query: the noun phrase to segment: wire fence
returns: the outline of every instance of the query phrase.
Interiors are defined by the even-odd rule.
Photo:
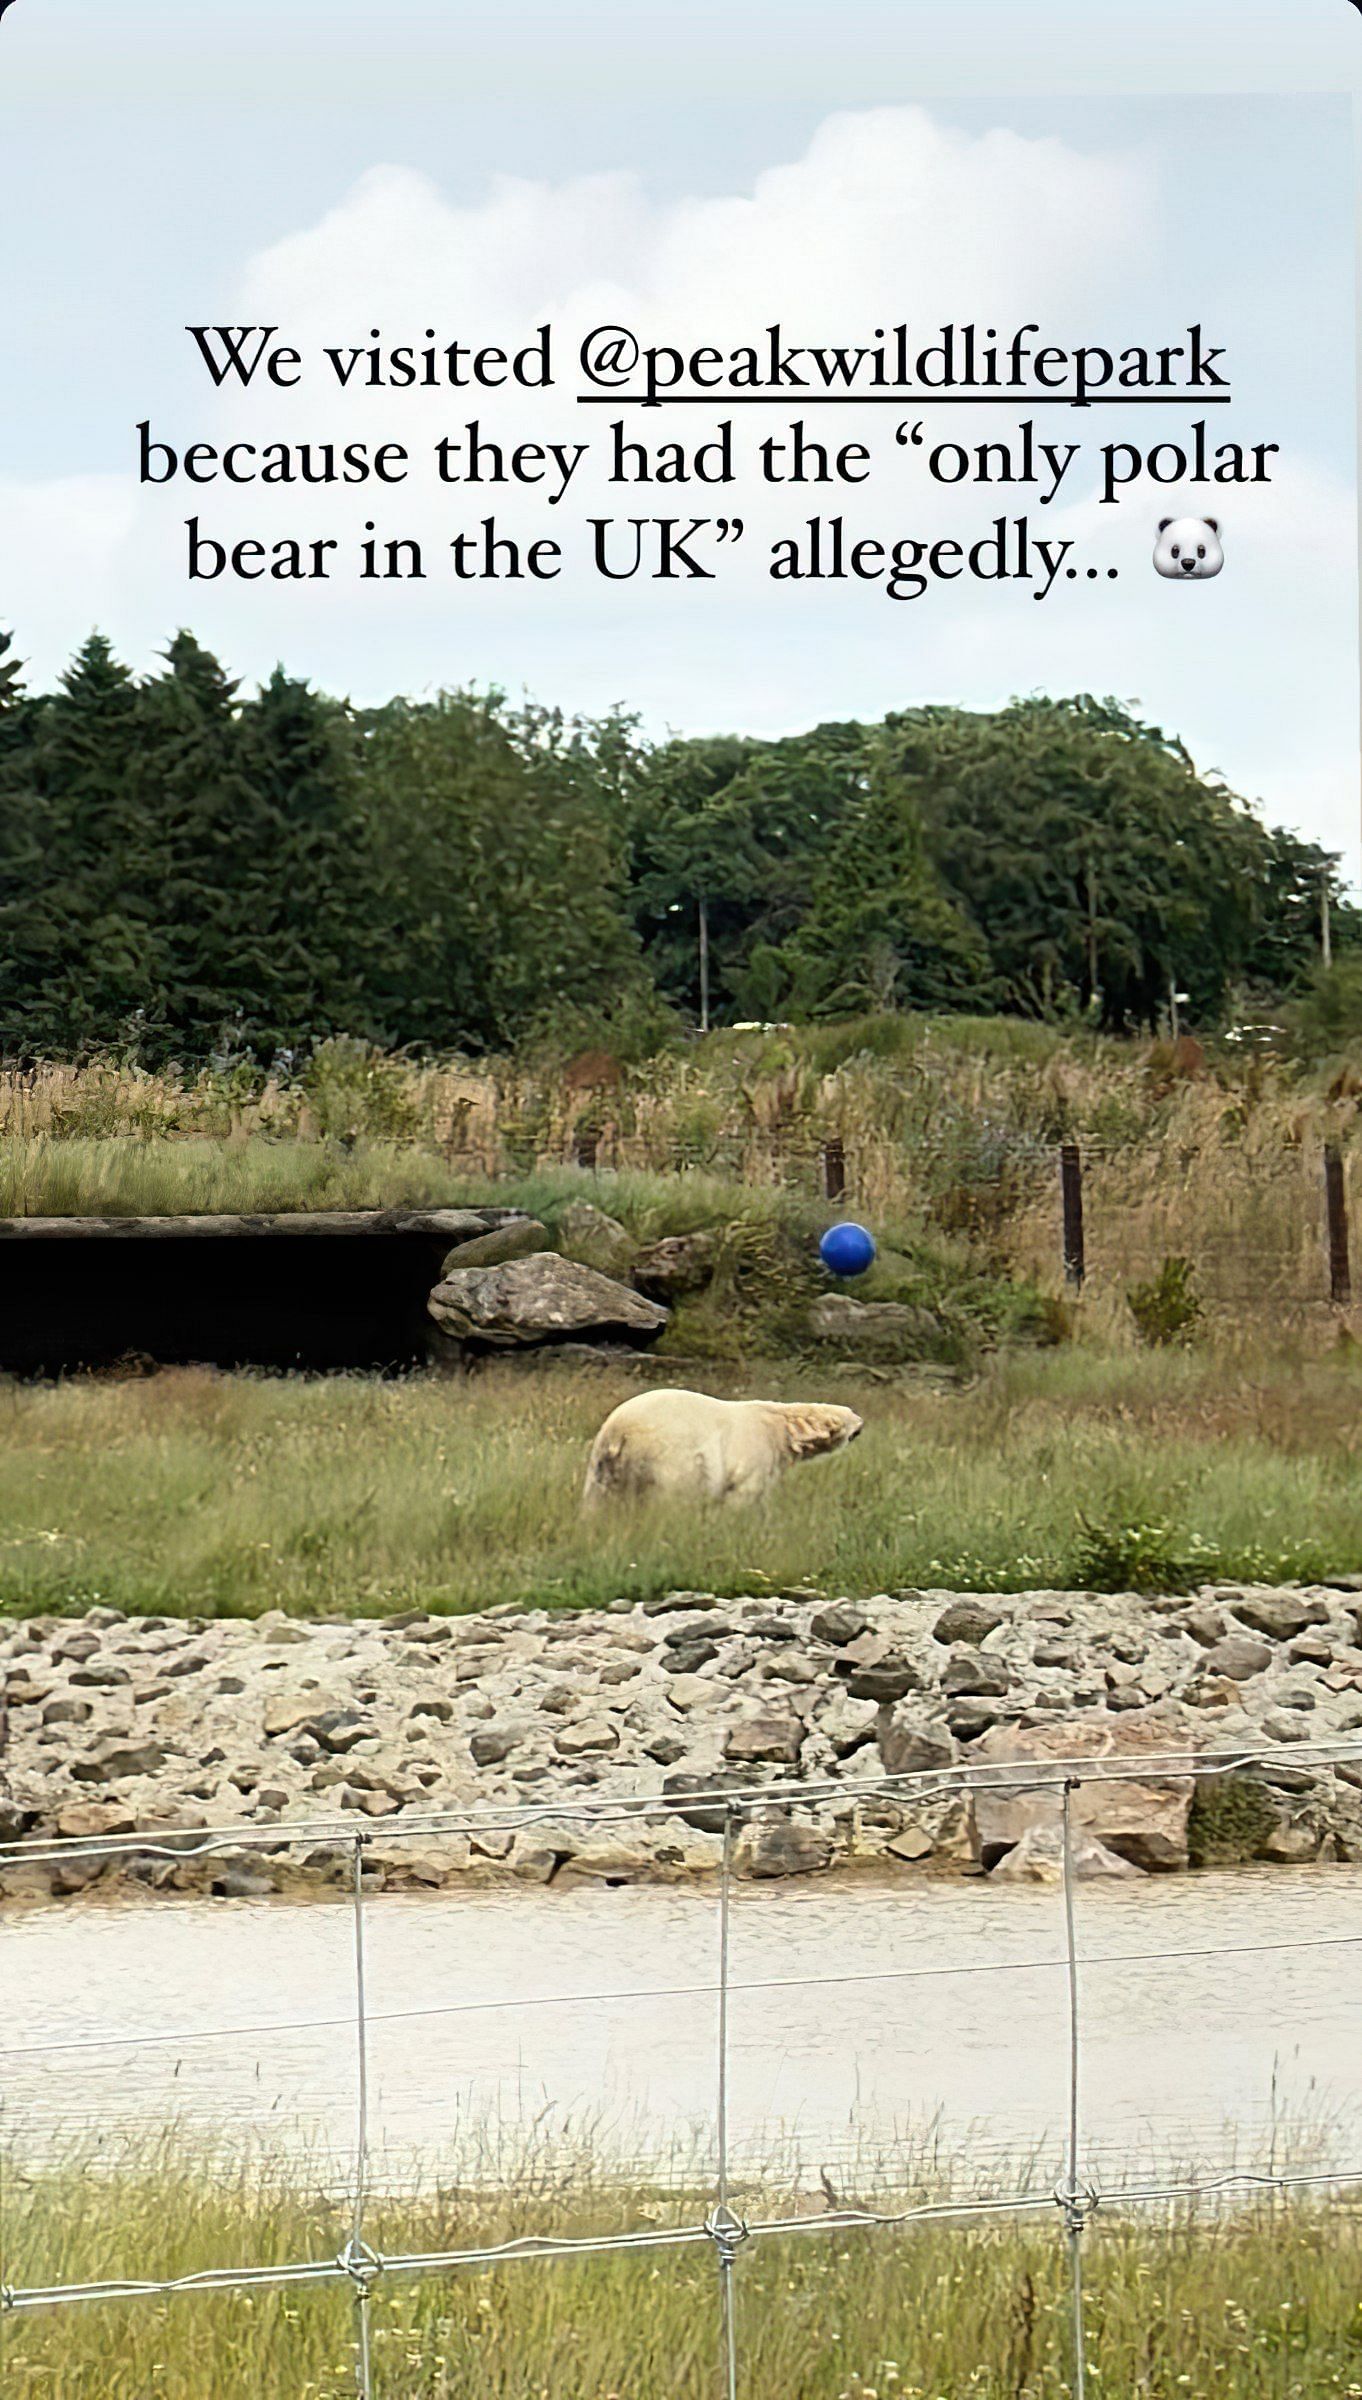
[[[909,2230],[930,2224],[975,2225],[1050,2212],[1068,2257],[1072,2394],[1085,2400],[1091,2388],[1085,2350],[1084,2277],[1088,2237],[1098,2211],[1188,2207],[1266,2193],[1338,2194],[1362,2184],[1362,2161],[1300,2168],[1238,2164],[1218,2173],[1099,2174],[1084,2139],[1084,1968],[1362,1947],[1362,1929],[1319,1937],[1268,1928],[1261,1941],[1085,1953],[1080,1934],[1085,1794],[1093,1784],[1138,1785],[1157,1798],[1233,1776],[1276,1778],[1293,1790],[1362,1768],[1362,1734],[1318,1741],[978,1765],[869,1776],[856,1789],[866,1799],[1021,1798],[1057,1832],[1059,1939],[1052,1957],[911,1965],[741,1982],[733,1973],[732,1911],[742,1831],[774,1813],[786,1817],[847,1796],[846,1783],[782,1782],[688,1793],[444,1810],[368,1826],[321,1818],[264,1826],[226,1825],[188,1834],[132,1833],[0,1844],[0,1870],[86,1861],[176,1860],[225,1853],[333,1850],[347,1865],[354,2004],[345,2017],[318,2015],[255,2026],[218,2026],[46,2039],[0,2047],[0,2075],[34,2055],[74,2063],[81,2053],[229,2042],[254,2033],[348,2032],[353,2045],[353,2124],[345,2240],[334,2254],[257,2265],[225,2260],[190,2275],[108,2277],[46,2285],[0,2284],[0,2312],[13,2315],[215,2293],[340,2284],[353,2295],[358,2400],[384,2400],[370,2320],[379,2281],[618,2254],[708,2250],[715,2268],[715,2391],[736,2400],[742,2389],[741,2261],[751,2246],[776,2238]],[[376,2024],[493,2006],[552,2005],[563,1995],[518,1995],[512,2003],[454,1998],[433,2008],[372,2013],[369,2002],[370,1860],[378,1847],[576,1822],[596,1829],[694,1814],[700,1809],[723,1828],[714,1913],[712,1977],[669,1985],[572,1993],[574,2006],[621,2001],[653,2010],[683,1994],[713,2001],[713,2180],[708,2208],[677,2224],[609,2228],[582,2236],[543,2229],[510,2239],[434,2250],[382,2248],[370,2239],[372,2204],[379,2191],[371,2150],[371,2044]],[[730,2090],[731,2006],[736,1992],[1059,1968],[1063,1970],[1067,2081],[1062,2141],[1052,2185],[923,2197],[894,2208],[843,2202],[830,2191],[823,2209],[742,2210],[734,2169]],[[99,1935],[87,1918],[93,1969]]]

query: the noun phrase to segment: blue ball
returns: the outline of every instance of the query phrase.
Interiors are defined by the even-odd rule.
[[[819,1246],[820,1256],[825,1267],[839,1277],[852,1277],[864,1273],[876,1258],[876,1244],[870,1232],[858,1223],[848,1221],[834,1225],[822,1236]]]

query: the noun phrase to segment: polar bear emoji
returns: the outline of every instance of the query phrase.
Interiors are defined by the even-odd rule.
[[[1218,520],[1212,518],[1181,517],[1161,519],[1152,561],[1158,573],[1168,579],[1205,579],[1218,575],[1224,563]]]
[[[610,1499],[657,1496],[744,1503],[764,1496],[788,1464],[844,1448],[862,1432],[862,1419],[848,1407],[830,1404],[765,1401],[727,1401],[686,1389],[662,1388],[631,1397],[612,1412],[595,1439],[588,1468],[583,1506],[591,1509]]]

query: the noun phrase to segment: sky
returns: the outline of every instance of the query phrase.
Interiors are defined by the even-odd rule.
[[[993,707],[1024,691],[1112,693],[1185,740],[1199,764],[1360,868],[1354,97],[1362,76],[1362,13],[1344,1],[953,0],[681,4],[330,0],[17,0],[0,29],[0,294],[8,336],[0,388],[0,616],[42,686],[96,622],[140,672],[186,621],[249,683],[277,661],[361,701],[475,681],[591,713],[623,703],[652,730],[777,732],[932,700]],[[797,340],[858,342],[875,324],[907,321],[918,340],[971,318],[1008,328],[1036,319],[1057,340],[1160,344],[1198,320],[1229,355],[1234,402],[1203,413],[1212,442],[1278,443],[1271,482],[1249,488],[1135,482],[1104,507],[1095,484],[1100,443],[1177,438],[1196,410],[1035,411],[1038,434],[1082,449],[1051,503],[1013,489],[938,487],[891,437],[898,410],[828,410],[812,431],[872,446],[875,478],[863,491],[774,493],[749,471],[728,495],[611,496],[591,456],[557,512],[539,495],[412,486],[396,496],[136,488],[136,423],[168,441],[401,439],[423,457],[438,434],[600,442],[615,411],[576,408],[573,342],[589,324],[621,321],[652,339],[740,343],[777,318]],[[367,517],[438,552],[491,509],[509,532],[562,534],[569,564],[552,584],[458,583],[440,566],[423,585],[186,583],[185,516],[226,539],[327,532],[353,547]],[[773,583],[765,570],[770,543],[818,511],[867,536],[975,540],[1000,513],[1074,549],[1046,599],[1018,581],[942,580],[913,602],[889,601],[881,583]],[[384,336],[518,341],[552,320],[559,387],[549,395],[338,393],[320,371],[321,346]],[[605,583],[579,555],[583,515],[661,510],[742,513],[745,534],[715,584]],[[214,393],[184,327],[276,321],[308,365],[303,391]],[[1170,587],[1149,561],[1159,517],[1217,514],[1227,563],[1215,582]],[[931,407],[933,439],[1014,439],[1022,410]],[[630,434],[701,441],[724,411],[629,414]],[[791,411],[733,411],[741,458]]]

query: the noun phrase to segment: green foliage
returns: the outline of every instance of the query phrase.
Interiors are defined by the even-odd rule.
[[[1082,1586],[1096,1591],[1177,1592],[1188,1589],[1194,1581],[1205,1575],[1213,1562],[1195,1537],[1187,1537],[1166,1521],[1135,1516],[1096,1522],[1080,1512],[1077,1563]]]
[[[1316,966],[1289,1013],[1295,1048],[1307,1059],[1327,1058],[1362,1041],[1362,950],[1350,950],[1334,960],[1329,967]]]
[[[1185,1344],[1193,1338],[1204,1311],[1194,1288],[1194,1269],[1186,1257],[1165,1257],[1156,1276],[1129,1289],[1125,1299],[1141,1339],[1152,1347]]]
[[[1197,1780],[1188,1823],[1189,1859],[1194,1867],[1222,1867],[1246,1863],[1261,1855],[1264,1843],[1279,1822],[1279,1813],[1263,1784],[1248,1774],[1233,1774]]]
[[[257,695],[245,697],[208,650],[181,631],[156,674],[139,683],[95,633],[51,696],[29,696],[0,638],[0,1055],[25,1060],[113,1053],[141,1062],[299,1059],[333,1037],[429,1052],[598,1042],[638,1056],[710,1010],[712,1022],[862,1019],[865,1045],[889,1056],[908,1012],[991,1012],[1058,1025],[1154,1026],[1180,987],[1189,1023],[1214,1025],[1239,992],[1265,1003],[1301,990],[1301,1038],[1315,1046],[1355,1032],[1357,925],[1326,853],[1261,825],[1240,801],[1198,773],[1180,743],[1108,699],[1025,700],[990,714],[930,706],[768,741],[721,734],[648,746],[620,713],[593,722],[467,690],[357,711],[277,669]],[[1313,985],[1325,890],[1344,964]]]

